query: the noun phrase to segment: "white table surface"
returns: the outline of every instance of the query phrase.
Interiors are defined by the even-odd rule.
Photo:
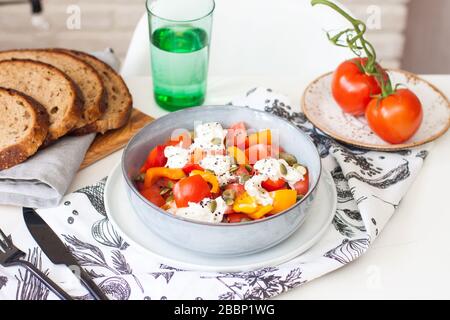
[[[450,299],[450,189],[448,184],[450,180],[450,134],[447,133],[436,142],[419,175],[395,214],[365,255],[354,262],[334,272],[312,281],[301,287],[279,296],[280,299],[412,299],[418,298],[431,299]],[[224,78],[210,77],[206,104],[223,104],[228,102],[234,97],[243,94],[249,89],[256,86],[265,86],[290,97],[294,108],[298,108],[302,92],[308,82],[290,78],[259,78],[252,77]],[[155,117],[165,114],[163,110],[157,107],[152,97],[151,78],[135,77],[126,79],[132,93],[135,107]],[[97,181],[107,175],[120,158],[123,151],[119,151],[79,172],[70,187],[69,192]],[[6,220],[11,220],[9,224],[22,221],[20,208],[8,206],[0,206],[0,226],[6,224]],[[439,76],[431,75],[425,77],[450,97],[450,75]],[[14,230],[7,230],[6,232],[14,234]]]

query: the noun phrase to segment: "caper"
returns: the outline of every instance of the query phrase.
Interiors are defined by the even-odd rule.
[[[281,160],[282,159],[285,160],[288,164],[292,166],[293,165],[298,162],[295,156],[291,154],[284,152],[280,152],[279,156]]]
[[[140,182],[144,182],[145,177],[145,173],[140,173],[142,174],[137,175],[135,179],[135,181]]]
[[[232,165],[230,168],[229,172],[232,173],[238,170],[239,168],[239,166],[237,165]]]
[[[210,211],[213,213],[215,212],[217,208],[217,204],[216,200],[211,200],[211,202],[209,204]]]
[[[218,137],[214,138],[211,140],[211,143],[214,145],[220,145],[222,143],[222,139],[220,138],[216,138]]]
[[[287,170],[286,166],[284,164],[280,163],[280,171],[282,175],[286,175],[288,171]]]
[[[234,190],[230,189],[223,191],[222,195],[223,199],[227,200],[228,199],[233,199],[231,200],[235,199],[236,193]]]

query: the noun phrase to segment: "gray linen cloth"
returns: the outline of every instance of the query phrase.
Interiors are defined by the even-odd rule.
[[[77,137],[73,136],[68,136],[63,138],[53,145],[38,152],[33,156],[22,163],[6,170],[0,171],[0,204],[22,206],[37,208],[46,208],[58,206],[79,168],[90,145],[95,138],[95,134]],[[93,53],[97,58],[101,59],[117,70],[118,65],[118,61],[115,57],[111,48],[104,51]]]

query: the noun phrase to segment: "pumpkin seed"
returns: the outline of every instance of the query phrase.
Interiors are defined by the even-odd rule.
[[[174,196],[172,194],[166,199],[166,203],[169,203],[173,201],[174,200]]]
[[[249,173],[252,172],[253,168],[251,165],[247,164],[245,164],[245,168]]]
[[[243,183],[247,182],[251,177],[250,175],[244,174],[242,176],[241,174],[241,179]]]
[[[212,144],[214,145],[218,145],[222,144],[222,140],[223,139],[219,138],[215,137],[217,138],[213,138],[211,141]]]
[[[196,139],[195,138],[195,131],[191,130],[193,131],[189,131],[189,134],[192,140]]]
[[[239,168],[239,166],[234,164],[234,165],[231,166],[229,172],[232,173],[238,170]]]
[[[172,181],[168,181],[167,186],[169,188],[173,188],[174,185]]]
[[[165,187],[161,189],[160,194],[161,195],[163,195],[171,191],[171,188],[167,188]]]
[[[297,195],[296,200],[299,201],[305,196],[302,195]]]
[[[293,167],[295,169],[301,173],[303,175],[305,175],[307,172],[306,168],[301,165],[297,163],[298,164],[294,164]]]
[[[298,162],[297,161],[296,157],[293,155],[285,152],[281,152],[279,155],[280,159],[282,159],[286,161],[286,162],[291,166]]]
[[[233,200],[235,199],[236,193],[234,190],[230,189],[223,191],[222,196],[224,200],[230,199]]]
[[[211,200],[211,202],[209,204],[210,211],[213,213],[215,212],[217,208],[217,204],[216,200]]]
[[[212,174],[216,174],[215,173],[214,171],[209,169],[205,169],[204,171]]]
[[[144,182],[145,177],[145,173],[143,173],[139,174],[137,177],[136,175],[135,181],[140,182]]]
[[[288,172],[286,166],[284,164],[280,163],[280,171],[282,175],[286,175]]]
[[[234,204],[234,200],[230,198],[226,199],[225,200],[226,205],[230,206]]]

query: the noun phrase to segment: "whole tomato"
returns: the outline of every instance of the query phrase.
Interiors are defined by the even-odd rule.
[[[423,114],[421,102],[418,98],[411,90],[405,89],[398,89],[393,93],[383,98],[374,98],[369,104],[366,111],[366,118],[371,129],[382,139],[392,144],[397,144],[405,142],[414,135],[420,126],[423,118]]]
[[[381,89],[375,77],[365,73],[362,67],[366,65],[368,58],[355,58],[343,62],[338,66],[333,75],[332,82],[332,93],[335,100],[344,112],[354,115],[363,115],[368,104],[374,96],[381,93]],[[377,63],[376,68],[381,71],[385,79],[387,80],[387,75]]]
[[[180,180],[174,185],[173,190],[174,199],[176,203],[177,207],[187,207],[189,202],[197,203],[206,198],[211,196],[210,188],[207,182],[199,175],[194,175]]]

